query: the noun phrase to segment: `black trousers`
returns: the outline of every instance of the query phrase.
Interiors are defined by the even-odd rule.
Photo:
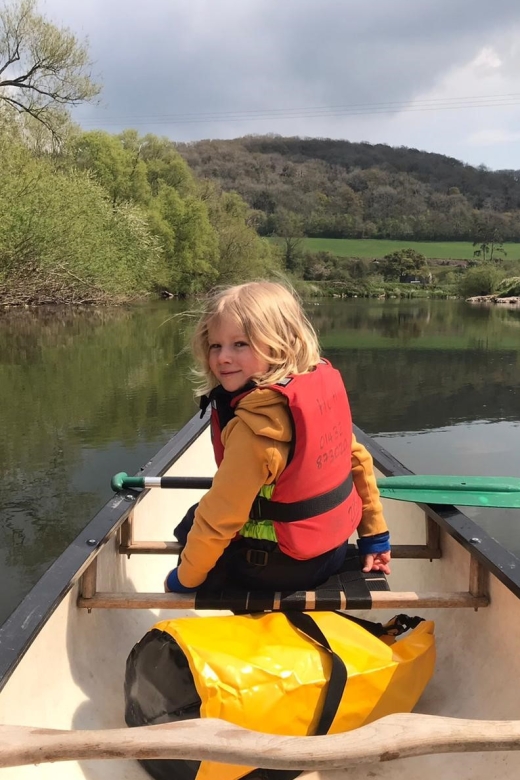
[[[244,537],[231,542],[208,575],[206,580],[199,590],[213,592],[227,585],[234,585],[251,590],[310,590],[325,582],[328,578],[340,570],[345,559],[348,540],[341,545],[314,558],[302,561],[294,559],[281,551],[275,542],[253,539]],[[178,541],[184,545],[189,531],[193,523],[196,505],[193,505],[173,532]]]

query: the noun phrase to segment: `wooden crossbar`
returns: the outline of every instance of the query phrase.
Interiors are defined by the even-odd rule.
[[[196,597],[192,594],[158,593],[129,593],[97,592],[93,597],[79,596],[78,607],[89,609],[158,609],[175,610],[194,609],[198,611],[205,608],[196,603]],[[479,608],[488,606],[489,598],[485,595],[473,595],[468,592],[438,592],[420,594],[413,592],[372,591],[371,596],[373,609],[430,608]],[[305,611],[328,611],[336,608],[354,610],[367,608],[351,604],[345,594],[330,590],[330,600],[335,606],[327,606],[328,591],[321,590],[319,606],[315,598],[316,591],[309,591],[305,603]],[[275,594],[274,611],[284,611],[281,601],[281,594]],[[289,602],[286,609],[295,609]],[[208,605],[207,609],[215,609]]]
[[[120,535],[119,553],[129,557],[134,554],[141,555],[145,554],[178,555],[182,549],[182,545],[175,541],[156,541],[134,540],[133,533],[133,519],[131,515],[121,528]],[[426,544],[392,545],[392,559],[421,559],[432,560],[442,558],[442,552],[440,542],[440,526],[425,513],[426,539]]]

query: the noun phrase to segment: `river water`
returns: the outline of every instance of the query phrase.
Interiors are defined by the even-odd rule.
[[[110,309],[15,311],[0,319],[0,619],[1,623],[111,494],[110,477],[117,471],[136,472],[196,411],[190,380],[190,361],[186,347],[189,318],[176,316],[186,308],[182,303],[161,301],[126,308]],[[474,307],[458,301],[415,301],[329,300],[309,304],[308,311],[319,332],[325,355],[341,370],[350,395],[354,420],[416,473],[520,476],[520,310]],[[506,547],[520,555],[520,516],[517,510],[470,510],[466,510]]]

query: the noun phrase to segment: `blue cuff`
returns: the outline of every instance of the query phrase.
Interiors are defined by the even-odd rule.
[[[359,552],[363,555],[372,554],[376,554],[390,551],[390,536],[388,531],[379,534],[358,538],[357,543]]]
[[[196,591],[198,587],[187,587],[183,585],[180,581],[178,577],[178,568],[174,568],[168,575],[166,579],[166,586],[170,592],[181,593],[190,593]]]

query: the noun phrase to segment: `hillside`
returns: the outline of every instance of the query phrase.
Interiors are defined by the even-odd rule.
[[[236,190],[257,213],[257,227],[261,234],[300,234],[317,237],[412,239],[417,240],[477,240],[483,233],[505,241],[520,241],[520,171],[490,171],[483,167],[476,168],[446,156],[407,148],[337,140],[271,136],[248,136],[231,140],[209,140],[175,145],[198,177],[215,180],[226,190]]]

